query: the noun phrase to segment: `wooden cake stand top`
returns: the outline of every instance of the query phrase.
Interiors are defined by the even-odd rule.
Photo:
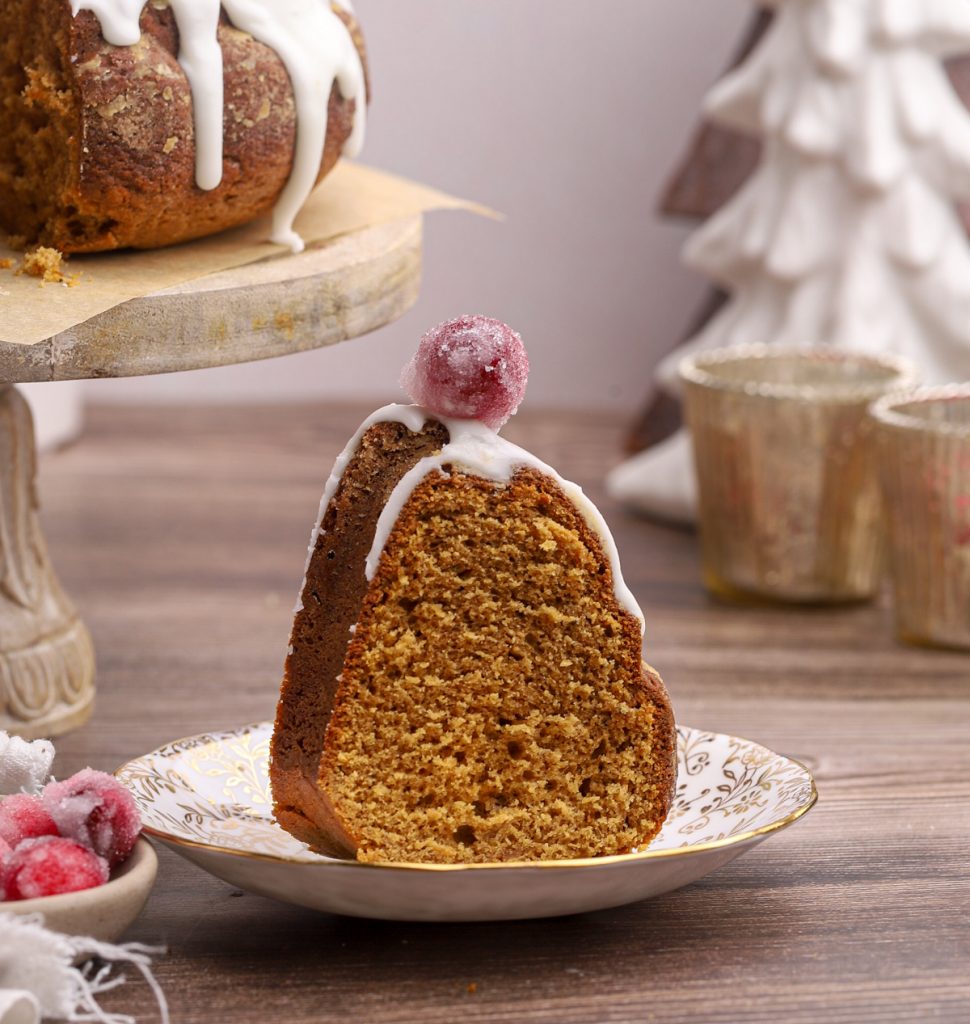
[[[321,247],[220,272],[169,289],[130,300],[53,337],[31,345],[0,343],[0,381],[7,383],[136,376],[234,364],[305,351],[361,336],[400,317],[417,300],[421,273],[421,216],[416,216],[337,237]]]

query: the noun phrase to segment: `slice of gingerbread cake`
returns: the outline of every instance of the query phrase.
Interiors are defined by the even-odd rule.
[[[283,827],[321,853],[367,861],[448,863],[567,859],[619,854],[643,847],[658,833],[674,794],[676,737],[670,701],[661,680],[641,659],[642,615],[621,576],[615,545],[603,518],[578,487],[497,432],[523,397],[529,364],[519,336],[502,323],[481,317],[462,317],[427,334],[401,380],[418,405],[381,408],[366,421],[338,460],[323,497],[291,638],[272,743],[271,778],[277,819]]]

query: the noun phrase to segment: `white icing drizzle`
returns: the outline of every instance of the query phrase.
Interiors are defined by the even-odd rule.
[[[169,0],[179,30],[180,44],[178,59],[188,79],[193,99],[196,153],[196,184],[203,190],[215,189],[222,181],[224,100],[222,52],[216,37],[221,6],[233,25],[274,50],[285,66],[294,92],[297,120],[296,142],[291,174],[274,207],[271,240],[299,252],[305,245],[293,228],[293,221],[315,185],[327,133],[329,96],[335,80],[345,100],[356,102],[352,132],[344,147],[345,156],[357,156],[363,144],[366,120],[366,90],[363,64],[348,28],[331,7],[330,0],[220,0]],[[73,15],[88,9],[98,18],[105,41],[116,46],[132,46],[140,39],[139,19],[147,0],[70,0]],[[337,0],[339,6],[352,12],[349,0]]]
[[[366,419],[337,459],[324,491],[318,518],[311,537],[306,566],[307,570],[320,533],[323,516],[347,466],[359,447],[360,441],[367,429],[379,422],[400,422],[414,433],[420,431],[427,419],[444,423],[451,440],[439,453],[421,460],[396,485],[379,517],[373,542],[366,563],[366,579],[372,580],[391,532],[404,506],[419,483],[431,472],[445,473],[444,465],[499,483],[508,483],[519,468],[531,467],[552,478],[580,512],[590,529],[597,535],[610,562],[615,595],[619,604],[639,620],[642,633],[644,618],[637,601],[623,580],[617,546],[603,516],[578,485],[563,478],[552,468],[527,451],[501,438],[497,432],[476,420],[445,418],[420,406],[388,405]]]
[[[179,46],[178,61],[186,75],[192,96],[196,146],[196,183],[201,190],[215,189],[220,184],[223,174],[223,122],[224,92],[222,52],[217,39],[219,5],[215,3],[200,3],[196,0],[169,0],[179,28]]]

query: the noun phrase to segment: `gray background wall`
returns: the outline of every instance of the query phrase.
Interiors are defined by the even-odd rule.
[[[506,319],[525,336],[533,367],[529,404],[634,410],[641,404],[654,361],[682,330],[705,284],[678,266],[678,251],[687,231],[654,216],[655,199],[696,121],[702,94],[723,68],[753,7],[742,0],[382,0],[356,0],[371,52],[374,91],[365,161],[484,202],[508,216],[501,224],[461,214],[436,214],[427,221],[425,286],[418,307],[397,324],[351,344],[262,364],[135,380],[92,382],[85,394],[100,401],[215,400],[348,397],[386,400],[395,396],[397,374],[424,328],[460,312],[484,312]]]

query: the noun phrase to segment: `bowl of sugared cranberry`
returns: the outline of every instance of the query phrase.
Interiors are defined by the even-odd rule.
[[[107,942],[119,937],[141,911],[154,882],[158,861],[150,844],[140,837],[141,823],[133,797],[111,775],[88,768],[62,781],[48,783],[39,794],[14,794],[0,799],[0,913],[43,914],[47,928],[67,934],[82,934]]]

